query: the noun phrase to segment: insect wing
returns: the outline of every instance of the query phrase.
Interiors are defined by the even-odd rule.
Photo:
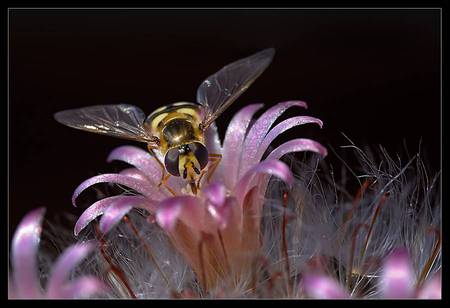
[[[197,102],[201,104],[204,108],[206,113],[202,124],[205,129],[228,107],[255,81],[270,64],[275,53],[275,49],[269,48],[248,57],[232,63],[224,67],[216,73],[210,76],[202,82],[197,91]]]
[[[54,117],[59,122],[73,128],[96,133],[120,138],[149,143],[154,142],[156,137],[151,136],[147,134],[142,125],[145,119],[145,115],[141,109],[133,105],[122,104],[118,105],[99,105],[76,109],[67,110],[55,113]]]

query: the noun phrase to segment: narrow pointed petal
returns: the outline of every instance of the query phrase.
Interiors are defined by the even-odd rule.
[[[108,291],[108,287],[95,277],[91,277],[87,276],[88,277],[82,277],[75,280],[64,286],[64,290],[59,298],[71,299],[84,298],[90,298],[96,295],[104,294]]]
[[[120,195],[118,196],[108,197],[100,200],[94,203],[84,211],[77,221],[74,228],[74,235],[76,236],[92,221],[99,216],[103,214],[107,208],[111,206],[117,202],[123,201],[125,203],[129,201],[131,197],[135,198],[139,196],[126,196]],[[145,209],[151,211],[155,209],[152,206],[152,202],[147,199],[146,202],[134,203],[137,205],[143,205]],[[144,200],[144,197],[141,197],[141,200]]]
[[[279,103],[266,111],[252,126],[249,131],[245,139],[244,145],[242,151],[240,166],[239,177],[241,176],[251,168],[258,162],[254,162],[252,158],[256,156],[259,147],[270,128],[279,116],[281,116],[285,111],[291,107],[296,106],[300,107],[307,108],[306,103],[301,101],[288,101]]]
[[[342,299],[349,298],[348,293],[341,287],[337,281],[329,277],[321,275],[312,274],[308,274],[303,277],[301,284],[303,290],[310,298],[321,299]]]
[[[441,274],[439,271],[432,279],[426,282],[419,292],[417,298],[422,299],[441,299],[442,297],[442,283]]]
[[[154,186],[149,186],[147,182],[139,180],[135,178],[124,175],[118,174],[102,174],[88,179],[83,182],[76,188],[74,193],[72,197],[72,205],[76,206],[75,200],[84,190],[95,184],[107,182],[119,184],[126,186],[133,189],[139,193],[151,199],[156,200],[160,200],[167,196],[162,193],[158,187]]]
[[[233,209],[233,207],[237,207],[237,200],[234,198],[226,198],[223,203],[214,204],[210,204],[207,206],[208,212],[214,220],[217,225],[219,229],[225,229],[229,224]]]
[[[76,244],[66,249],[63,254],[59,257],[57,261],[53,267],[51,275],[49,281],[47,285],[47,296],[51,298],[59,298],[63,297],[62,288],[66,282],[69,277],[70,272],[84,259],[86,258],[88,254],[92,251],[94,247],[92,243],[85,243],[81,244]]]
[[[144,150],[137,147],[131,146],[122,146],[113,150],[109,155],[106,162],[110,162],[114,160],[119,160],[127,163],[134,166],[144,174],[148,179],[154,183],[158,184],[161,178],[163,170],[154,157],[148,152]]]
[[[314,123],[318,124],[322,128],[323,124],[321,120],[313,117],[305,116],[296,116],[298,117],[293,117],[286,120],[280,123],[273,128],[269,132],[265,137],[259,147],[256,156],[252,159],[256,162],[259,162],[267,149],[274,139],[287,130],[296,126],[310,123]]]
[[[286,154],[294,152],[309,151],[315,152],[319,154],[324,157],[327,155],[327,149],[318,142],[308,139],[297,138],[299,139],[294,139],[287,142],[281,145],[271,152],[267,157],[267,159],[279,159]]]
[[[409,255],[406,249],[397,249],[392,252],[385,261],[381,278],[381,284],[380,288],[384,298],[408,298],[412,297],[414,290],[414,283],[415,279],[412,267],[411,267]]]
[[[157,208],[143,196],[124,196],[115,202],[105,210],[99,224],[100,230],[102,233],[106,233],[110,231],[132,208],[144,208],[148,210],[151,208],[154,212]]]
[[[180,196],[178,197],[169,198],[161,202],[156,213],[156,221],[162,228],[168,231],[173,231],[177,221],[180,220],[189,227],[195,230],[207,232],[211,232],[212,223],[205,220],[206,209],[200,198],[189,196]]]
[[[224,204],[226,197],[226,187],[218,182],[214,182],[209,185],[202,190],[202,192],[206,199],[209,200],[212,204],[221,206],[220,205]]]
[[[22,220],[16,230],[12,242],[12,261],[14,290],[15,295],[19,298],[39,298],[42,296],[41,289],[38,277],[37,257],[37,253],[39,245],[41,232],[41,226],[43,218],[45,212],[45,208],[38,208],[28,213]]]
[[[288,184],[291,185],[293,181],[293,176],[290,170],[287,165],[280,161],[271,159],[273,160],[265,160],[252,168],[242,177],[238,183],[235,188],[235,195],[241,204],[247,192],[251,188],[250,185],[256,175],[262,173],[276,176]]]
[[[239,164],[238,162],[241,155],[242,148],[248,127],[253,116],[257,111],[263,107],[263,104],[253,104],[245,107],[235,114],[228,126],[223,143],[223,155],[221,163],[219,167],[222,173],[227,175],[223,179],[227,187],[233,187],[237,180]]]
[[[151,183],[148,178],[148,177],[144,175],[141,171],[136,168],[127,168],[119,172],[119,174],[131,177],[145,182],[148,182],[148,185],[154,185],[154,183]]]

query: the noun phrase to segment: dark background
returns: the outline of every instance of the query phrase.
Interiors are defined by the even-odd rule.
[[[226,64],[268,47],[276,47],[277,53],[271,66],[245,94],[219,119],[218,126],[222,136],[231,116],[245,104],[262,102],[269,106],[284,100],[301,99],[309,103],[309,110],[293,110],[291,115],[300,113],[321,118],[326,123],[322,130],[310,125],[291,130],[284,138],[296,136],[316,139],[329,148],[349,143],[341,135],[342,131],[360,146],[383,144],[391,154],[402,152],[404,141],[412,152],[417,151],[420,138],[424,155],[433,171],[440,169],[440,10],[146,10],[11,10],[9,15],[10,105],[10,192],[10,233],[27,211],[43,205],[52,213],[67,211],[80,214],[83,209],[73,209],[70,200],[73,190],[84,180],[99,173],[116,171],[104,161],[111,150],[127,141],[82,132],[62,126],[53,120],[53,113],[65,109],[100,104],[132,103],[139,106],[147,113],[162,105],[182,100],[194,101],[197,87],[202,80]]]

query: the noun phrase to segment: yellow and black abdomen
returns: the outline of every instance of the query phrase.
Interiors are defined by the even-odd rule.
[[[163,155],[171,148],[196,141],[203,143],[203,134],[199,127],[201,121],[200,112],[200,106],[197,104],[186,102],[180,102],[158,108],[148,116],[144,124],[144,127],[149,130],[152,135],[157,136],[160,140],[160,149]]]

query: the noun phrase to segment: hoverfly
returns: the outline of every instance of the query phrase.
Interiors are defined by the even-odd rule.
[[[181,176],[189,181],[192,192],[196,194],[200,179],[200,175],[212,158],[220,161],[221,154],[209,154],[204,141],[204,134],[209,127],[262,73],[270,65],[275,52],[274,48],[269,48],[225,66],[202,82],[197,91],[197,103],[185,102],[179,102],[158,108],[147,117],[139,107],[127,104],[111,105],[100,105],[62,111],[55,113],[54,117],[58,122],[73,128],[120,138],[146,143],[149,151],[163,169],[160,186],[171,176]],[[164,170],[168,172],[166,176]]]

